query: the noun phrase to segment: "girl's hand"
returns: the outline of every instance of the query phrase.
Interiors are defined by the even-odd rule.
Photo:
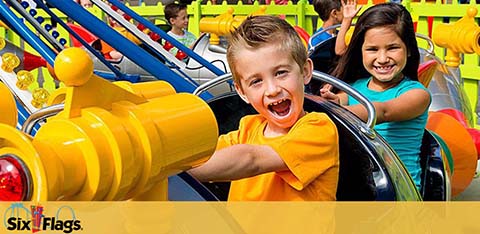
[[[331,85],[326,85],[320,89],[320,96],[330,101],[334,102],[341,105],[340,98],[337,94],[332,93],[330,89],[331,89]]]

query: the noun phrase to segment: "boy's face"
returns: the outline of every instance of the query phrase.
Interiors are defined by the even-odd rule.
[[[303,67],[299,67],[289,52],[279,50],[278,46],[273,44],[264,46],[257,49],[239,49],[236,57],[235,68],[237,72],[240,85],[236,84],[235,87],[242,99],[251,104],[268,122],[264,134],[268,136],[281,135],[286,134],[293,125],[305,114],[303,109],[304,97],[304,85],[310,81],[313,67],[311,60],[309,58]]]
[[[172,26],[180,29],[187,29],[188,27],[188,15],[186,9],[179,11],[176,17],[175,18],[171,18],[170,22]]]

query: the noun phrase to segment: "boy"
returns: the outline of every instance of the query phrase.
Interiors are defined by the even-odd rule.
[[[171,26],[171,30],[166,33],[171,36],[175,39],[180,42],[187,47],[191,47],[196,40],[196,37],[192,33],[187,31],[188,25],[188,19],[187,6],[183,4],[171,3],[166,5],[164,9],[164,14],[167,21]],[[173,48],[169,51],[173,54],[176,54],[177,50],[176,48]]]
[[[322,27],[317,30],[314,34],[321,31],[325,28],[340,24],[341,22],[341,26],[338,32],[335,48],[336,55],[342,55],[345,53],[347,46],[345,42],[345,37],[347,32],[351,25],[353,19],[357,14],[360,11],[361,7],[357,8],[356,0],[346,0],[346,4],[342,0],[313,0],[314,9],[318,14],[323,23]],[[321,42],[326,40],[336,35],[337,33],[336,29],[331,29],[324,32],[312,38],[311,44],[314,46]]]
[[[206,163],[189,171],[193,176],[202,181],[232,181],[228,200],[271,200],[335,200],[338,177],[339,155],[337,130],[335,124],[323,113],[306,113],[303,108],[304,96],[304,87],[311,79],[313,67],[312,62],[307,56],[305,48],[294,28],[285,21],[275,16],[249,16],[230,37],[227,52],[227,59],[234,78],[235,89],[243,100],[253,106],[259,114],[242,117],[239,129],[219,137],[217,150]]]

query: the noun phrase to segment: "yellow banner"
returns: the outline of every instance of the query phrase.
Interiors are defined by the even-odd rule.
[[[480,222],[478,214],[480,210],[480,203],[472,202],[448,202],[442,203],[418,202],[367,202],[363,203],[353,202],[255,202],[93,202],[56,202],[34,203],[15,203],[1,202],[0,207],[0,233],[143,233],[222,233],[367,233],[476,233],[480,233]]]

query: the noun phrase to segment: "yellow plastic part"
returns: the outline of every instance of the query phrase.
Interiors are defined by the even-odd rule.
[[[42,88],[37,88],[32,91],[32,99],[31,103],[34,107],[39,108],[43,107],[44,103],[45,105],[49,97],[49,93],[46,89]]]
[[[46,157],[41,158],[36,149],[33,145],[30,138],[13,127],[4,124],[0,124],[0,155],[10,154],[19,157],[28,169],[29,169],[32,181],[32,188],[30,200],[40,201],[41,200],[48,200],[48,193],[56,188],[48,188],[48,184],[44,183],[47,179],[43,163],[48,162],[51,167],[50,175],[55,175],[58,169],[60,169],[62,165],[57,163],[57,161],[48,161],[50,154],[45,154]]]
[[[229,34],[235,30],[246,18],[246,16],[233,16],[234,8],[230,7],[225,13],[218,16],[214,18],[202,18],[199,23],[199,30],[202,32],[210,33],[210,44],[214,45],[218,45],[220,41],[218,36],[224,36]],[[266,6],[262,6],[258,11],[252,13],[251,15],[261,15],[265,14]]]
[[[0,117],[0,123],[9,125],[10,126],[15,127],[17,123],[17,109],[14,97],[7,86],[1,82],[0,83],[0,108],[1,112]]]
[[[84,85],[93,74],[93,62],[87,53],[83,49],[75,47],[72,47],[67,50],[63,50],[54,61],[54,69],[55,73],[59,79],[67,86],[79,86]],[[60,73],[61,75],[61,80],[60,77]]]
[[[23,90],[27,90],[30,85],[35,81],[34,77],[30,72],[25,70],[22,70],[17,72],[17,81],[16,85],[19,89]]]
[[[61,87],[56,89],[50,94],[48,99],[46,105],[49,106],[62,103],[64,102],[66,94],[66,87]]]
[[[158,80],[160,81],[155,81],[132,84],[131,82],[123,81],[118,81],[113,83],[127,90],[144,98],[149,99],[163,96],[175,94],[176,93],[174,87],[167,82]]]
[[[20,65],[20,59],[14,54],[9,52],[2,54],[2,63],[1,67],[4,71],[9,73],[13,72],[14,69]]]
[[[52,102],[64,102],[65,110],[50,118],[40,128],[32,139],[15,129],[0,125],[0,150],[18,155],[26,164],[32,173],[34,191],[31,200],[38,201],[53,200],[167,200],[168,196],[167,177],[188,169],[208,159],[215,149],[218,133],[218,127],[213,113],[207,104],[197,96],[185,93],[177,94],[171,85],[165,82],[131,84],[124,82],[111,83],[92,74],[91,63],[85,59],[85,51],[72,48],[67,48],[58,55],[55,62],[55,71],[59,80],[66,84],[64,90],[56,95]],[[2,136],[9,139],[1,141]]]
[[[199,31],[204,32],[210,33],[216,35],[209,41],[213,45],[218,45],[219,41],[218,36],[227,35],[231,33],[237,27],[241,24],[241,21],[234,20],[233,14],[234,10],[231,6],[227,11],[227,12],[218,16],[214,18],[201,18],[199,25]]]
[[[0,38],[0,50],[3,50],[5,47],[6,46],[6,42],[4,38]],[[1,26],[1,22],[0,20],[0,24]]]
[[[353,35],[354,27],[355,26],[351,26],[347,31],[345,35],[345,44],[348,46],[350,42]]]
[[[446,65],[454,67],[458,67],[460,64],[460,57],[459,53],[476,53],[480,56],[480,28],[475,21],[475,17],[478,11],[476,7],[470,7],[467,11],[466,15],[456,22],[451,24],[442,23],[435,27],[432,36],[434,43],[439,46],[448,49],[445,57]]]

